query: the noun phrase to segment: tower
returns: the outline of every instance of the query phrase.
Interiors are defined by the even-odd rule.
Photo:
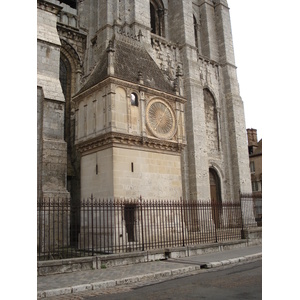
[[[182,197],[188,201],[212,200],[221,202],[226,200],[238,201],[240,192],[251,193],[251,186],[243,103],[240,95],[235,63],[228,2],[224,0],[199,0],[193,1],[171,0],[123,0],[84,0],[78,1],[38,0],[39,29],[48,33],[49,40],[45,42],[45,34],[38,35],[40,61],[38,61],[39,83],[40,101],[39,120],[43,119],[44,126],[39,126],[39,137],[38,156],[41,168],[38,172],[41,191],[55,179],[52,192],[58,194],[63,191],[70,194],[74,202],[93,193],[96,197],[137,197],[141,195],[147,198],[168,199],[178,199]],[[48,147],[50,155],[45,155],[45,148],[49,141],[45,137],[53,129],[60,133],[51,134],[51,141],[61,145],[61,153],[57,153],[57,147]],[[47,159],[52,155],[58,155],[60,159],[57,166],[59,171],[54,174]],[[58,98],[45,96],[52,86]],[[45,19],[46,15],[51,19],[45,30]],[[45,68],[50,65],[54,68],[50,73]],[[52,46],[50,50],[43,48],[46,44]]]

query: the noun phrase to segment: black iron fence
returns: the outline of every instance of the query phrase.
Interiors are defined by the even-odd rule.
[[[261,195],[242,195],[237,203],[227,202],[218,203],[204,202],[189,202],[182,200],[175,201],[157,200],[146,200],[141,198],[133,200],[120,199],[108,200],[91,199],[83,200],[78,204],[73,204],[70,199],[44,199],[38,202],[37,218],[38,222],[38,260],[45,260],[104,254],[138,251],[161,248],[166,248],[241,239],[243,228],[253,226],[261,226]]]

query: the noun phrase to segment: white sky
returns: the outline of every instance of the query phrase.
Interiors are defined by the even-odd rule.
[[[264,87],[264,80],[267,75],[263,64],[266,42],[264,32],[265,30],[263,25],[268,22],[264,22],[266,12],[264,6],[262,11],[257,9],[264,0],[256,1],[228,0],[228,4],[230,8],[230,12],[236,63],[241,96],[244,104],[246,123],[246,128],[253,128],[257,129],[259,139],[263,137],[264,125],[264,118],[262,109],[262,104],[266,101],[267,93]]]
[[[266,299],[295,299],[299,293],[299,280],[293,274],[293,270],[299,269],[299,196],[296,188],[299,184],[299,127],[300,113],[299,106],[300,98],[299,93],[300,81],[299,74],[300,66],[299,62],[300,46],[299,40],[300,30],[300,0],[285,1],[277,0],[227,0],[230,10],[233,38],[240,91],[244,104],[247,128],[255,128],[258,132],[258,138],[263,138],[263,212],[264,216],[263,221],[263,293]],[[297,265],[285,265],[284,270],[279,267],[287,261],[297,261]]]
[[[282,107],[277,107],[281,103],[291,103],[293,99],[288,99],[286,96],[291,93],[291,88],[294,88],[293,81],[297,86],[296,78],[291,79],[290,69],[296,71],[295,66],[295,60],[299,60],[299,45],[295,40],[299,34],[299,26],[298,24],[300,1],[260,0],[228,0],[230,11],[231,20],[236,63],[241,96],[244,103],[246,122],[246,128],[257,128],[258,138],[266,137],[266,127],[270,126],[270,117],[274,117],[274,109],[281,111]],[[272,124],[271,130],[278,130],[282,123]],[[282,88],[282,91],[277,91]]]

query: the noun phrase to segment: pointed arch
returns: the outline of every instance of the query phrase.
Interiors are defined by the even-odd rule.
[[[64,138],[67,144],[67,189],[70,193],[72,201],[71,205],[76,205],[80,200],[80,156],[79,156],[75,146],[75,112],[72,100],[72,96],[76,93],[79,87],[80,80],[82,73],[82,63],[80,58],[74,47],[61,37],[60,60],[60,68],[59,77],[65,98],[65,106],[64,113],[65,111],[64,126]],[[71,230],[70,241],[72,244],[76,245],[78,241],[78,220],[75,218],[71,218],[70,223]]]
[[[215,98],[211,92],[208,88],[203,89],[204,101],[205,114],[206,132],[208,150],[211,152],[219,151],[220,149],[219,136],[219,127],[218,114],[216,102]]]
[[[72,45],[70,44],[65,40],[61,38],[60,40],[61,42],[61,53],[69,63],[70,64],[71,88],[71,95],[75,94],[79,87],[79,83],[81,78],[81,76],[83,73],[83,65],[79,55]]]
[[[61,38],[60,61],[60,80],[64,94],[65,98],[65,123],[64,127],[65,133],[65,140],[68,144],[73,143],[71,120],[72,111],[73,107],[72,102],[72,96],[75,94],[79,87],[80,77],[82,73],[82,63],[78,54],[72,45],[65,40]]]

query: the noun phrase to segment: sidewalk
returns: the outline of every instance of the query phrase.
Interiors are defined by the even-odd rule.
[[[88,290],[93,290],[122,285],[128,283],[138,282],[142,280],[149,280],[185,273],[197,270],[201,268],[212,268],[260,258],[262,257],[262,245],[247,247],[236,249],[187,257],[175,259],[174,258],[163,261],[157,261],[110,268],[97,270],[82,271],[64,274],[41,276],[37,277],[37,298],[43,298],[67,294],[76,293]]]

